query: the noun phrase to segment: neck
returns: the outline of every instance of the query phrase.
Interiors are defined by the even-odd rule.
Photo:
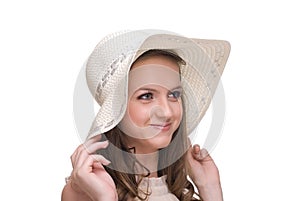
[[[156,152],[148,154],[136,154],[136,157],[139,162],[150,171],[150,176],[148,177],[157,177],[157,173],[158,161],[159,153],[157,150]],[[143,169],[142,167],[142,173],[145,173],[144,167]],[[137,171],[140,172],[139,169],[141,168],[137,168]]]

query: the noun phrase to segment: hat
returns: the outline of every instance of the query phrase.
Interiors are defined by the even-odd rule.
[[[88,138],[108,131],[117,126],[124,116],[126,111],[128,95],[128,79],[129,71],[133,62],[142,54],[147,51],[153,49],[159,49],[173,52],[183,59],[186,64],[180,67],[180,73],[183,91],[182,99],[183,97],[187,131],[190,135],[199,123],[208,108],[219,81],[230,52],[230,45],[227,41],[219,40],[194,39],[188,38],[172,32],[161,30],[154,30],[140,30],[115,33],[108,36],[99,42],[89,57],[86,64],[86,78],[89,89],[95,99],[100,106],[100,108],[93,122],[90,130],[88,134]]]

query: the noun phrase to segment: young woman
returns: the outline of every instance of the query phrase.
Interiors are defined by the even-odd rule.
[[[98,44],[88,60],[86,68],[88,86],[96,100],[101,106],[86,141],[76,149],[71,157],[73,170],[61,196],[63,201],[87,200],[100,200],[105,201],[114,200],[197,200],[214,201],[223,200],[218,169],[207,151],[196,145],[192,146],[188,137],[199,123],[208,106],[228,57],[230,46],[226,41],[214,41],[195,39],[189,39],[166,31],[150,30],[143,30],[118,34],[106,38]]]

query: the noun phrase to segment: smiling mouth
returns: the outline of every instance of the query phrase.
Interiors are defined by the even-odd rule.
[[[168,131],[171,127],[171,123],[167,123],[163,124],[150,124],[150,126],[156,129],[163,131]]]

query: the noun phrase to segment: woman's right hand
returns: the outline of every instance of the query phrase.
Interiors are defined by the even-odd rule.
[[[96,151],[100,149],[104,149],[108,146],[109,142],[105,141],[100,142],[101,136],[102,135],[98,135],[88,140],[83,144],[78,147],[72,155],[71,158],[73,169],[70,180],[70,184],[73,190],[90,198],[90,200],[95,201],[105,200],[106,201],[112,200],[114,201],[118,199],[116,188],[114,181],[104,168],[103,165],[107,165],[111,162],[102,156],[103,155],[96,154]]]

